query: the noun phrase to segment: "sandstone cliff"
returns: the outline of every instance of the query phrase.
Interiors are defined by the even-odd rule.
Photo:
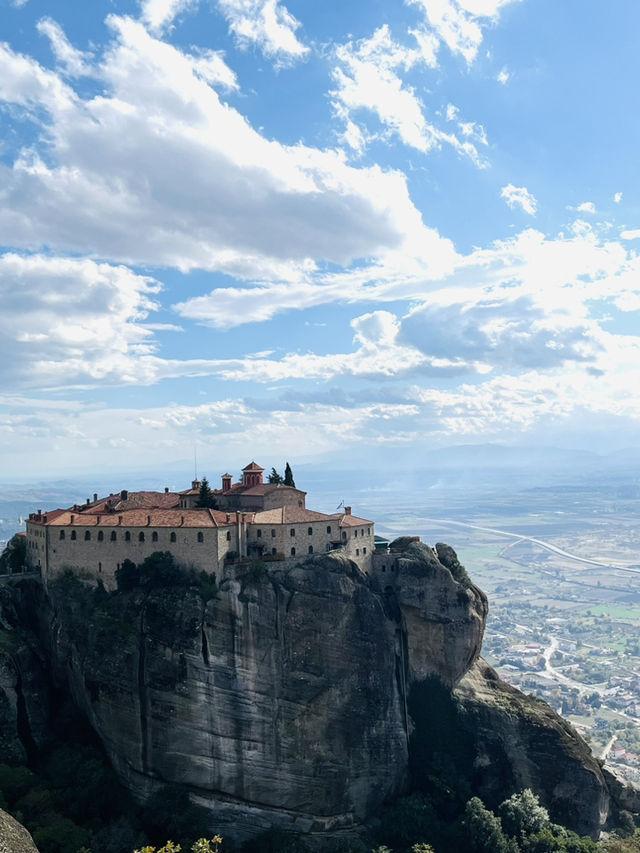
[[[421,772],[432,778],[442,765],[442,750],[465,743],[460,765],[451,774],[493,804],[525,785],[536,789],[555,818],[580,831],[596,835],[611,806],[611,786],[581,740],[543,702],[535,704],[505,684],[478,658],[487,611],[486,597],[470,581],[452,549],[401,539],[392,545],[393,575],[366,577],[345,556],[317,556],[290,570],[252,568],[245,576],[224,580],[213,598],[204,597],[196,585],[108,594],[68,577],[50,585],[48,596],[34,582],[20,582],[4,607],[5,666],[0,671],[0,712],[9,723],[0,755],[43,738],[32,668],[44,655],[57,685],[68,691],[95,729],[121,779],[140,800],[170,781],[186,785],[194,800],[210,808],[213,828],[240,840],[272,825],[308,833],[334,832],[360,826],[386,801],[405,790],[424,732],[449,732],[423,758]],[[421,688],[436,681],[461,715],[431,705]],[[30,619],[37,656],[25,649],[21,631]],[[622,787],[613,793],[614,807],[622,798]]]
[[[38,853],[30,834],[22,825],[4,811],[0,809],[0,853]]]

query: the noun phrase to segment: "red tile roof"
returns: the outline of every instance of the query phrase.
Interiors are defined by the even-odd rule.
[[[241,470],[246,471],[263,471],[266,470],[255,463],[255,461],[253,461],[250,463]]]

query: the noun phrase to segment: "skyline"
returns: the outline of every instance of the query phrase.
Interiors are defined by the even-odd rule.
[[[204,473],[215,479],[207,464],[240,465],[252,458],[319,464],[339,451],[359,459],[372,450],[378,462],[450,445],[495,442],[610,450],[636,446],[640,406],[638,351],[640,191],[636,165],[640,124],[633,87],[640,65],[634,43],[640,9],[628,2],[554,4],[548,0],[433,0],[313,5],[275,0],[114,0],[52,8],[39,0],[0,0],[0,242],[2,372],[0,427],[3,472],[7,477],[117,470],[183,461],[190,471],[195,447]]]

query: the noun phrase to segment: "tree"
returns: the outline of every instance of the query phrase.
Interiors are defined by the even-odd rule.
[[[292,470],[288,462],[286,462],[285,472],[284,477],[284,485],[296,488],[295,487],[295,482],[293,477]]]
[[[201,508],[211,508],[215,509],[217,505],[215,497],[211,489],[208,481],[206,477],[204,477],[201,483],[198,500],[196,503],[196,507]]]
[[[524,789],[521,793],[512,795],[499,806],[499,812],[505,832],[509,835],[521,839],[532,834],[537,833],[550,824],[550,819],[547,810],[540,804],[539,799],[531,789]]]
[[[118,592],[127,592],[139,586],[141,578],[138,566],[127,557],[115,571],[115,576]]]
[[[283,477],[276,471],[275,467],[272,467],[271,471],[267,478],[269,484],[283,484],[284,482]]]
[[[500,819],[487,809],[479,798],[473,797],[467,803],[465,810],[463,825],[466,832],[468,848],[473,853],[509,853],[509,844],[503,832]]]

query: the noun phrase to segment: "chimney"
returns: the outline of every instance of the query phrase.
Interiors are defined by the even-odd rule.
[[[122,523],[123,517],[124,516],[120,515],[118,517],[118,524],[121,525]]]
[[[222,477],[222,489],[223,493],[228,491],[231,489],[232,481],[232,476],[229,474],[223,474]]]
[[[147,526],[150,526],[151,524],[151,517],[149,514],[147,517]]]
[[[226,513],[226,523],[230,523],[231,519],[231,517],[229,513]]]
[[[38,517],[40,517],[42,514],[42,509],[38,509],[37,512]]]
[[[197,480],[193,480],[192,483],[192,488],[193,490],[200,489],[201,485],[202,485],[201,481]]]
[[[165,487],[164,489],[164,493],[167,494],[169,493],[169,487]]]
[[[98,498],[98,494],[96,493],[94,493],[93,497],[93,501],[96,502],[97,502]]]
[[[86,501],[86,505],[89,505],[90,503],[91,502],[89,497],[87,497]]]
[[[181,516],[181,526],[185,525],[184,524],[184,516],[185,515]]]
[[[351,515],[352,510],[351,506],[345,506],[344,509],[345,515]]]
[[[72,513],[70,516],[70,524],[74,524],[74,521],[75,517]]]
[[[128,497],[128,493],[127,490],[123,489],[120,494],[120,497],[122,501],[126,501]]]

